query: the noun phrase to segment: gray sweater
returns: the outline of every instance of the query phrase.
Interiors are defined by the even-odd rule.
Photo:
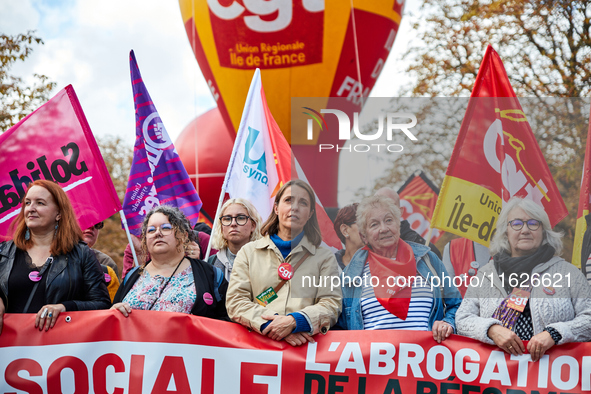
[[[557,330],[562,336],[560,344],[571,342],[583,342],[591,340],[591,288],[583,275],[576,267],[559,257],[555,256],[547,262],[536,266],[532,273],[539,273],[544,278],[550,278],[555,291],[554,295],[546,294],[552,290],[547,288],[545,293],[543,284],[533,288],[530,298],[530,306],[534,335],[543,331],[545,327],[550,326]],[[495,344],[487,335],[489,327],[501,322],[491,317],[504,298],[508,295],[501,282],[492,261],[478,271],[477,276],[480,280],[480,287],[469,287],[462,303],[456,314],[456,326],[458,334],[470,337],[489,344]],[[567,279],[566,274],[570,274],[570,287]]]

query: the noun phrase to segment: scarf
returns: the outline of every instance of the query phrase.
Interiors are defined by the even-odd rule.
[[[504,285],[505,289],[509,295],[502,301],[493,314],[492,318],[499,320],[503,326],[513,331],[517,322],[522,314],[522,312],[509,307],[508,303],[514,288],[509,285],[509,281],[510,275],[514,274],[513,276],[523,273],[531,273],[535,267],[548,261],[554,256],[555,249],[548,244],[544,244],[534,253],[530,255],[521,257],[512,257],[506,252],[502,252],[494,256],[494,267],[499,275],[504,274]],[[526,286],[520,289],[531,293],[532,287],[529,282]],[[519,282],[521,283],[519,276]]]
[[[300,242],[304,236],[304,231],[303,231],[291,240],[286,241],[282,239],[276,234],[271,235],[270,238],[279,249],[284,259],[288,256],[291,252]]]
[[[379,285],[373,289],[377,300],[388,311],[402,320],[406,320],[408,313],[411,298],[412,288],[409,278],[416,276],[416,262],[413,251],[410,245],[401,240],[399,241],[395,259],[388,258],[377,254],[371,251],[367,246],[363,248],[368,251],[367,261],[369,264],[371,275],[379,278]],[[397,281],[393,281],[391,278],[389,283],[387,277],[405,277]],[[405,286],[400,286],[395,283],[406,284]]]
[[[504,274],[504,288],[509,293],[514,289],[509,284],[509,278],[511,274],[519,275],[522,273],[531,273],[532,271],[537,265],[542,264],[550,260],[555,255],[555,250],[550,244],[542,244],[536,252],[528,256],[516,257],[512,257],[505,251],[497,254],[493,257],[494,265],[498,275]]]

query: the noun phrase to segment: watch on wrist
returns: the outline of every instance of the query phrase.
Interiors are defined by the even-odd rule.
[[[545,331],[549,333],[557,346],[558,342],[559,343],[562,338],[562,336],[555,328],[551,327],[547,326],[549,327],[545,327],[543,331]]]

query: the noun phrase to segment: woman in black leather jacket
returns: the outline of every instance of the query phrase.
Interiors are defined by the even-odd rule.
[[[14,231],[13,240],[0,243],[0,333],[2,326],[4,313],[36,313],[35,327],[46,331],[54,326],[60,313],[66,311],[105,309],[111,305],[103,273],[95,256],[86,244],[82,243],[82,233],[67,195],[58,184],[45,180],[37,180],[30,185],[21,205],[21,210],[11,227]]]

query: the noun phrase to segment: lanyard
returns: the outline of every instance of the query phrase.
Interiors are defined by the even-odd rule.
[[[175,274],[180,266],[182,262],[185,258],[185,256],[183,256],[183,258],[179,262],[176,267],[175,269],[162,288],[159,294],[152,303],[148,309],[148,310],[152,310],[155,304],[161,296],[172,278]]]

